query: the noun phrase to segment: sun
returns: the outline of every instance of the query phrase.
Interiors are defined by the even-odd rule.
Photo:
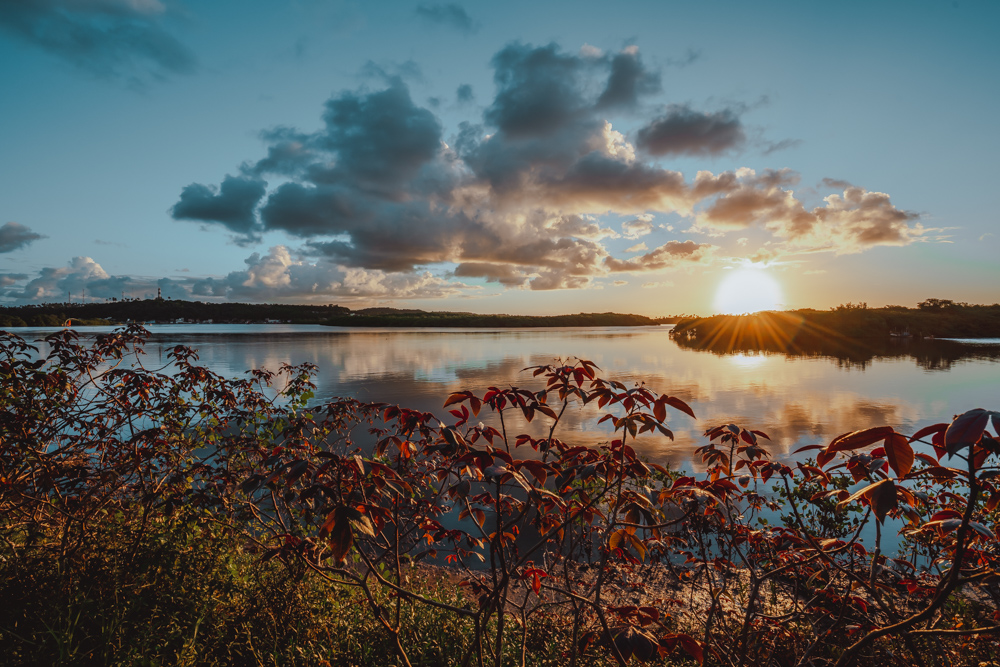
[[[720,284],[717,289],[714,304],[714,312],[726,314],[739,314],[781,309],[783,302],[783,296],[780,284],[763,269],[748,267],[732,271]]]

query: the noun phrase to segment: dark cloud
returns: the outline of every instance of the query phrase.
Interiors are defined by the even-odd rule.
[[[336,180],[354,180],[379,189],[385,194],[391,194],[406,179],[412,178],[417,170],[437,154],[441,140],[441,126],[432,112],[414,105],[405,85],[397,78],[388,89],[362,96],[345,93],[327,102],[324,117],[327,130],[317,141],[320,146],[337,154],[338,162],[327,175]]]
[[[15,222],[8,222],[0,227],[0,253],[8,253],[22,248],[39,239],[45,238],[45,236],[34,232],[28,227]]]
[[[646,70],[640,58],[638,48],[630,47],[612,57],[610,62],[611,72],[604,90],[597,101],[597,109],[632,108],[637,104],[641,96],[661,92],[660,74]]]
[[[470,103],[474,101],[474,94],[472,86],[468,84],[460,84],[456,91],[456,101],[460,104]]]
[[[461,5],[451,3],[430,5],[420,4],[415,11],[416,15],[425,20],[434,23],[449,26],[467,34],[472,34],[479,28]]]
[[[586,113],[588,107],[583,96],[580,79],[583,73],[584,63],[580,58],[562,53],[556,44],[538,47],[516,43],[507,46],[494,56],[492,63],[495,70],[494,78],[498,89],[492,105],[486,110],[485,120],[513,139],[535,137],[559,130]]]
[[[262,180],[245,177],[236,177],[227,175],[218,189],[213,187],[195,183],[183,188],[179,201],[171,209],[172,216],[176,219],[185,219],[219,223],[244,238],[253,240],[259,233],[259,227],[255,215],[256,206],[266,193],[266,183]]]
[[[671,105],[667,108],[666,113],[638,131],[637,142],[639,146],[651,154],[659,156],[672,154],[703,155],[716,155],[732,149],[740,148],[746,142],[746,136],[739,117],[732,109],[713,113],[706,113],[694,110],[685,105]]]
[[[124,80],[135,86],[173,74],[190,74],[196,70],[196,60],[192,52],[160,26],[167,8],[158,0],[6,0],[0,3],[0,27],[26,41],[100,77]]]

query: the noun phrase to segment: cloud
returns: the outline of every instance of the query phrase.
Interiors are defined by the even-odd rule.
[[[196,59],[191,51],[161,27],[167,8],[158,0],[14,0],[0,3],[0,27],[19,38],[101,78],[122,80],[137,86],[172,75],[193,73],[197,67]]]
[[[658,156],[683,154],[695,156],[717,155],[729,150],[741,148],[746,140],[746,134],[736,111],[729,109],[712,113],[696,111],[685,105],[669,105],[664,114],[638,130],[637,145],[649,153]]]
[[[653,215],[639,215],[636,219],[622,223],[622,228],[625,238],[633,240],[652,233],[653,229],[653,223],[652,225]]]
[[[39,239],[46,238],[45,236],[34,232],[28,227],[15,222],[8,222],[0,227],[0,253],[8,253],[22,248]]]
[[[27,280],[29,276],[26,274],[0,274],[0,287],[6,287],[17,284],[17,282]]]
[[[772,153],[787,149],[797,147],[803,143],[803,141],[799,139],[785,139],[775,142],[764,142],[762,151],[763,155],[771,155]]]
[[[448,132],[434,111],[413,100],[408,84],[399,76],[379,76],[378,85],[336,93],[324,104],[321,126],[313,132],[278,126],[260,134],[266,148],[259,160],[242,163],[239,174],[226,176],[218,186],[193,183],[182,190],[172,215],[225,227],[245,243],[257,242],[265,232],[277,231],[302,241],[300,263],[414,277],[435,269],[508,287],[541,290],[597,286],[614,271],[665,271],[713,260],[713,246],[679,238],[627,261],[613,256],[606,239],[637,239],[653,232],[655,214],[672,214],[694,220],[690,232],[720,235],[756,224],[787,242],[804,242],[811,229],[823,229],[854,215],[849,225],[861,243],[889,243],[893,224],[901,242],[909,237],[892,222],[879,240],[875,215],[888,215],[872,203],[836,207],[831,199],[824,219],[796,199],[790,189],[799,179],[791,170],[699,172],[692,179],[662,163],[671,154],[710,155],[740,146],[746,139],[736,108],[709,114],[676,104],[644,126],[644,152],[612,124],[618,114],[639,115],[660,88],[658,73],[646,67],[634,45],[613,54],[589,46],[570,54],[555,44],[536,46],[512,42],[492,57],[495,91],[489,100],[462,108],[482,116],[464,121]],[[634,217],[617,231],[601,220],[609,215]],[[236,287],[215,281],[203,289],[238,295]],[[865,219],[875,226],[862,234]]]
[[[648,248],[644,241],[634,245],[626,249],[625,252],[628,253],[642,252],[648,250]]]
[[[259,226],[255,214],[255,209],[266,192],[266,183],[259,179],[226,175],[219,188],[193,183],[183,189],[179,201],[172,207],[171,214],[176,219],[185,219],[219,223],[242,238],[252,240],[259,236]]]
[[[918,222],[919,214],[899,209],[893,205],[888,194],[870,191],[848,184],[841,194],[832,194],[823,199],[824,205],[808,209],[794,195],[793,191],[782,187],[793,182],[786,172],[766,172],[760,176],[749,170],[744,170],[735,183],[730,183],[725,193],[696,216],[696,228],[703,230],[741,229],[760,224],[792,247],[813,250],[828,250],[840,254],[860,252],[874,246],[900,246],[928,238],[927,234],[942,230],[925,228]],[[828,181],[830,185],[843,182]]]
[[[230,300],[274,301],[279,300],[307,301],[312,300],[327,301],[331,298],[361,299],[384,298],[410,299],[417,298],[443,298],[456,295],[467,289],[467,285],[447,281],[426,271],[407,275],[395,274],[341,266],[324,260],[310,262],[303,258],[295,258],[286,246],[274,246],[265,254],[254,253],[245,260],[246,268],[230,273],[223,278],[212,278],[191,282],[191,294],[198,296],[224,297]]]
[[[472,86],[468,84],[460,84],[456,90],[456,101],[460,104],[464,104],[473,102],[475,98]]]
[[[350,302],[366,303],[373,299],[422,299],[460,296],[477,289],[463,283],[449,280],[425,271],[409,274],[398,274],[341,266],[323,259],[312,261],[305,257],[295,255],[286,246],[274,246],[265,254],[253,253],[246,259],[244,268],[219,277],[154,278],[110,275],[91,257],[75,257],[65,267],[45,267],[33,277],[23,274],[0,274],[0,297],[22,303],[65,300],[69,293],[75,300],[85,292],[88,299],[119,297],[123,292],[143,296],[155,293],[159,287],[164,297],[183,299],[220,299],[259,302],[275,301],[328,303],[332,299]]]
[[[111,276],[92,258],[84,256],[73,257],[66,267],[43,267],[33,279],[23,275],[15,277],[16,282],[27,281],[21,288],[8,288],[4,294],[6,298],[23,302],[62,301],[69,295],[80,296],[85,290],[87,298],[104,298],[117,297],[128,284],[129,278]]]
[[[714,250],[714,246],[707,244],[699,244],[692,241],[671,241],[641,256],[626,260],[620,260],[610,257],[604,258],[604,263],[611,272],[637,272],[660,271],[684,263],[694,264],[707,261]]]
[[[821,182],[823,186],[834,189],[838,189],[843,190],[848,188],[853,187],[851,183],[845,180],[836,179],[828,178],[823,178]]]
[[[469,35],[478,31],[478,26],[461,6],[453,3],[429,5],[421,4],[414,10],[417,16],[429,22],[451,27]]]
[[[606,86],[597,101],[597,109],[609,109],[621,107],[632,108],[636,106],[642,96],[661,92],[660,73],[648,71],[641,61],[638,48],[632,46],[613,56],[610,61],[610,74]]]

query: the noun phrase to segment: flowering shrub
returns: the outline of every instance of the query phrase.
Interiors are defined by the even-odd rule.
[[[886,426],[843,435],[827,445],[805,447],[816,460],[794,466],[771,460],[764,433],[728,423],[708,430],[701,454],[707,474],[683,475],[637,457],[632,442],[650,432],[670,436],[667,411],[694,412],[680,399],[602,378],[588,360],[533,367],[537,388],[491,387],[481,395],[462,390],[444,398],[449,424],[426,412],[347,399],[311,406],[310,365],[249,373],[245,379],[227,380],[197,365],[194,351],[178,345],[165,368],[147,369],[142,360],[143,329],[120,330],[85,347],[69,329],[46,338],[44,352],[11,334],[0,334],[0,555],[7,574],[45,562],[71,573],[84,553],[93,558],[109,524],[119,525],[134,559],[170,521],[208,528],[214,542],[253,556],[240,561],[242,569],[285,568],[293,580],[349,592],[394,651],[397,664],[412,664],[415,613],[452,619],[466,636],[451,658],[456,665],[529,664],[554,651],[562,664],[686,661],[726,665],[871,664],[974,664],[1000,655],[996,524],[1000,413],[976,409],[907,437]],[[614,431],[605,445],[586,448],[561,439],[560,418],[573,403],[595,406]],[[882,552],[882,532],[888,519],[899,522],[910,559]],[[547,423],[541,438],[507,432],[512,414]],[[777,483],[785,525],[766,524],[761,511],[777,508],[766,487]],[[854,521],[818,521],[816,508],[856,509]],[[428,581],[443,579],[462,593],[442,596]],[[4,626],[4,641],[33,641]]]

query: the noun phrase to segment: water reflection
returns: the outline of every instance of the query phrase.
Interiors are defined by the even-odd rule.
[[[481,393],[491,386],[517,385],[540,390],[541,384],[522,369],[573,356],[596,362],[607,377],[629,384],[643,381],[654,390],[679,397],[691,405],[699,419],[695,420],[676,412],[669,417],[675,440],[644,434],[635,448],[652,460],[695,471],[703,468],[692,456],[693,449],[705,443],[701,433],[719,423],[733,422],[770,433],[775,454],[788,459],[790,452],[805,444],[825,443],[846,431],[886,424],[908,433],[974,407],[994,407],[1000,346],[973,346],[951,341],[891,341],[845,352],[842,345],[780,353],[774,351],[705,349],[685,339],[671,340],[668,328],[542,329],[490,331],[464,330],[371,330],[269,325],[176,325],[149,327],[154,334],[146,350],[150,361],[166,360],[169,349],[178,343],[199,349],[201,363],[232,378],[248,369],[310,362],[319,366],[316,399],[326,401],[338,396],[405,405],[450,419],[441,404],[450,392],[465,388]],[[571,406],[560,430],[562,439],[591,446],[612,437],[595,406]],[[547,427],[541,418],[528,425],[521,416],[507,420],[508,430],[541,436]],[[21,329],[17,334],[33,339],[44,332]]]

